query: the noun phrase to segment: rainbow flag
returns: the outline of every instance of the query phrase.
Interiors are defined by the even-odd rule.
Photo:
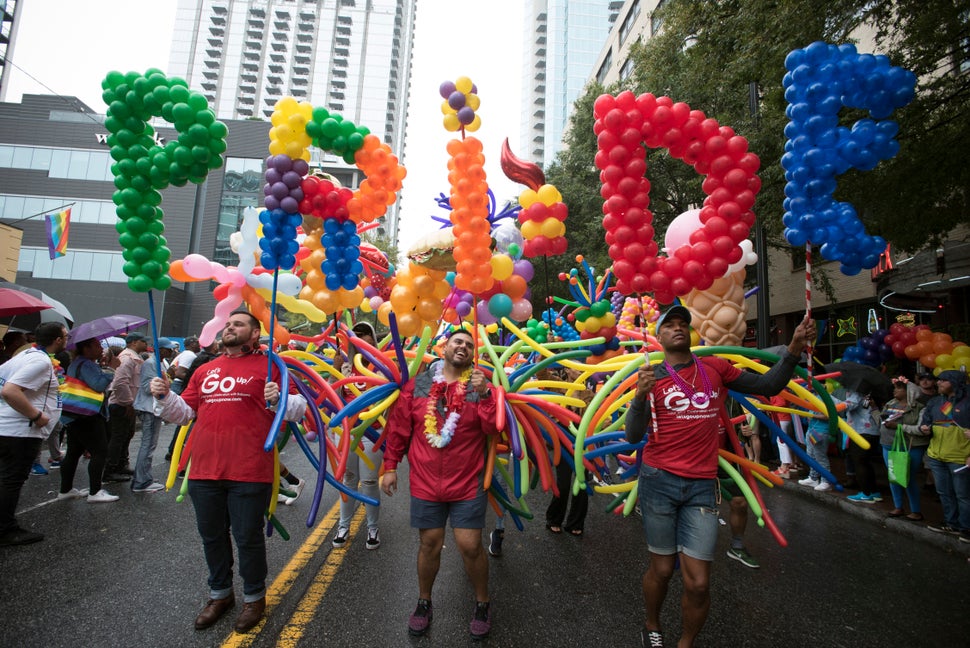
[[[69,235],[71,208],[59,212],[45,215],[45,225],[48,247],[51,260],[64,256],[67,248]]]

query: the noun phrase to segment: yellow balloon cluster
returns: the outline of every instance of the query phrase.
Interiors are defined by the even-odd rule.
[[[389,316],[392,311],[397,319],[398,331],[402,337],[417,335],[427,326],[437,329],[443,310],[443,302],[448,296],[451,290],[444,271],[435,270],[410,263],[408,268],[399,270],[396,275],[389,299],[378,307],[377,313],[378,321],[389,327]]]
[[[526,241],[531,241],[541,236],[551,240],[564,236],[566,230],[564,221],[567,214],[560,191],[553,185],[543,184],[538,190],[528,189],[521,192],[519,202],[522,207],[519,217],[522,234]],[[527,251],[525,256],[532,256]]]
[[[476,113],[480,105],[480,100],[477,94],[477,90],[469,77],[461,76],[453,82],[447,81],[442,83],[439,88],[439,92],[443,99],[441,109],[444,116],[442,125],[450,132],[455,132],[462,129],[472,132],[477,131],[481,124],[481,119]]]
[[[271,155],[286,155],[293,159],[303,159],[309,163],[310,155],[308,148],[311,143],[311,138],[306,132],[306,125],[312,118],[313,106],[307,102],[298,102],[293,96],[287,96],[278,101],[271,116],[271,122],[272,126],[269,132],[270,141],[269,150]]]

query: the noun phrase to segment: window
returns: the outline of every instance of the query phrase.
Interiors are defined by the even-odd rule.
[[[602,85],[605,85],[605,80],[612,66],[612,52],[608,51],[606,56],[597,74],[597,82]]]
[[[34,278],[54,278],[64,280],[95,281],[99,282],[126,283],[128,278],[123,271],[124,260],[121,251],[117,252],[68,249],[65,256],[52,261],[46,247],[22,247],[18,265],[18,272],[30,273]]]
[[[623,44],[628,36],[640,12],[639,0],[635,0],[623,22],[621,25],[619,33],[619,44]]]
[[[249,207],[260,208],[261,202],[263,179],[262,159],[234,158],[226,158],[226,170],[223,181],[222,195],[220,204],[213,260],[226,265],[238,265],[238,258],[229,245],[230,236],[239,229],[245,209]]]
[[[632,76],[635,66],[634,61],[628,58],[623,65],[620,71],[619,76],[620,80],[625,80]]]
[[[0,145],[0,168],[11,168],[47,171],[48,177],[113,182],[113,175],[110,170],[111,163],[108,151],[81,149],[59,149],[23,146]]]

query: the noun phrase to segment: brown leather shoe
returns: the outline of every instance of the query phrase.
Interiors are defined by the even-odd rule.
[[[228,597],[221,599],[209,599],[204,607],[195,620],[195,628],[198,630],[206,629],[214,624],[230,609],[234,606],[235,602],[234,595],[230,594]]]
[[[235,623],[234,630],[239,633],[244,633],[255,627],[264,616],[266,602],[265,597],[255,601],[244,604],[243,609],[237,618]]]

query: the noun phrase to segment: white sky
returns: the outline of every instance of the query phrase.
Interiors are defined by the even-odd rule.
[[[519,156],[520,78],[523,9],[521,0],[418,0],[409,114],[403,162],[408,171],[401,197],[400,247],[403,253],[421,235],[439,227],[429,217],[446,214],[433,201],[441,191],[448,195],[446,143],[456,136],[443,128],[438,89],[440,82],[467,75],[478,86],[482,126],[474,135],[484,143],[487,176],[500,207],[524,188],[506,179],[499,166],[500,147],[505,137]],[[143,71],[153,66],[166,71],[177,2],[173,0],[20,0],[16,47],[12,54],[13,68],[4,100],[17,103],[23,93],[75,95],[97,112],[104,112],[100,84],[108,70]]]

